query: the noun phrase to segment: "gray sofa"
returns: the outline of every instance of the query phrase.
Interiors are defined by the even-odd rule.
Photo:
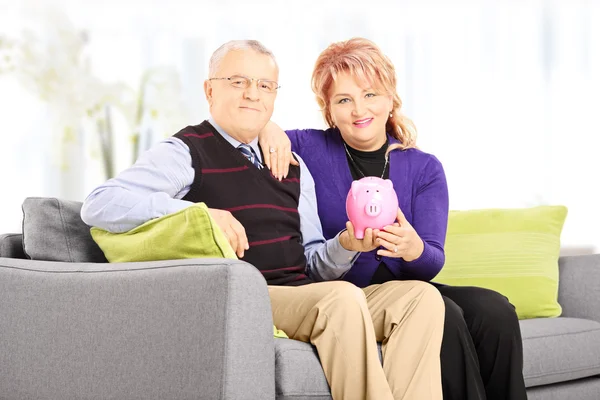
[[[242,261],[218,259],[201,259],[119,264],[27,260],[21,234],[0,234],[0,399],[146,399],[252,399],[330,399],[328,386],[315,351],[311,345],[292,340],[273,338],[270,304],[266,283],[254,267]],[[530,400],[600,399],[600,255],[561,257],[559,299],[564,311],[560,318],[521,321],[525,361],[524,372]],[[66,243],[70,255],[77,242],[69,238]],[[37,232],[43,239],[56,233]]]

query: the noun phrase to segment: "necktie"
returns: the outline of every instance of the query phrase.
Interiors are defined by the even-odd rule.
[[[240,144],[237,148],[245,157],[259,169],[263,168],[261,164],[258,160],[254,151],[249,145],[245,144]]]

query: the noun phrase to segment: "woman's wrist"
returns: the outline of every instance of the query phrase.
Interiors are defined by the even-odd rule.
[[[410,252],[412,253],[402,258],[407,262],[411,262],[416,260],[421,257],[424,251],[424,244],[423,240],[419,238],[419,241],[415,248],[414,252]]]

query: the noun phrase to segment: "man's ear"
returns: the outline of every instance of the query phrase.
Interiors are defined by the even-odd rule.
[[[212,87],[211,83],[208,79],[204,81],[204,88],[206,99],[209,104],[209,106],[212,106]]]

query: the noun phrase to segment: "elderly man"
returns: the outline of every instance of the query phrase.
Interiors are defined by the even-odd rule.
[[[313,179],[300,158],[298,166],[292,166],[286,179],[274,178],[261,162],[258,134],[271,118],[278,87],[278,68],[273,54],[257,41],[232,41],[218,48],[210,59],[209,78],[203,84],[212,117],[198,125],[188,127],[144,153],[134,165],[96,189],[88,196],[82,209],[82,218],[88,224],[113,232],[125,232],[149,220],[176,212],[197,202],[204,202],[240,258],[254,265],[264,276],[269,287],[275,325],[295,339],[316,345],[334,399],[441,399],[440,350],[444,312],[442,298],[433,287],[421,282],[389,282],[365,294],[362,290],[346,282],[314,282],[337,279],[349,269],[359,252],[375,248],[372,231],[362,240],[356,239],[352,231],[344,231],[329,241],[324,240],[317,212]],[[384,366],[380,365],[376,343],[382,340],[384,348]]]

